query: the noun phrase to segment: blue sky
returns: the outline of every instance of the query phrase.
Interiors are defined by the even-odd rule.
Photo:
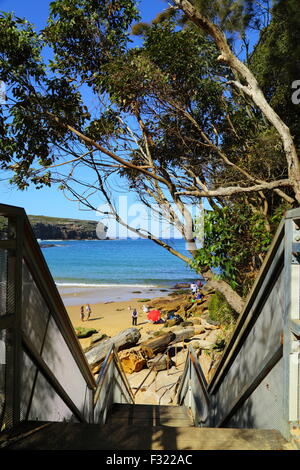
[[[32,187],[25,191],[20,191],[7,183],[1,181],[0,186],[0,202],[11,205],[19,206],[24,208],[28,214],[43,215],[59,217],[66,217],[84,219],[92,219],[97,220],[99,219],[96,213],[92,211],[80,211],[78,203],[67,200],[59,190],[54,187],[37,190]],[[39,29],[45,25],[48,15],[48,9],[50,0],[0,0],[0,11],[13,11],[18,17],[25,17]],[[167,5],[164,0],[141,0],[140,5],[140,10],[143,21],[149,21],[155,17],[157,13],[163,10]],[[132,196],[129,196],[133,202]]]

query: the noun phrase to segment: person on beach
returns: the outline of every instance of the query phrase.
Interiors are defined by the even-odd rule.
[[[138,313],[136,309],[134,308],[132,312],[132,325],[135,325],[136,327],[137,323]]]
[[[91,308],[89,304],[86,305],[87,320],[89,320],[91,313]]]
[[[197,284],[195,283],[191,283],[190,287],[192,295],[196,294],[197,290]]]
[[[145,304],[144,306],[143,304],[142,309],[144,313],[148,313],[149,309]]]
[[[84,313],[84,306],[81,306],[81,321],[84,321],[85,316]]]

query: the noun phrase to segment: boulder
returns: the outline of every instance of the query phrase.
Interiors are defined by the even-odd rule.
[[[193,326],[193,323],[190,321],[185,321],[181,323],[181,326],[184,327]]]
[[[201,325],[201,321],[200,317],[189,317],[189,321],[192,322],[193,325]]]
[[[176,329],[172,330],[172,331],[175,336],[176,337],[172,340],[172,344],[177,343],[186,339],[188,339],[194,336],[195,335],[195,331],[194,327],[191,327],[181,328],[181,326]]]
[[[178,283],[174,285],[173,289],[189,288],[190,286],[190,284],[188,283],[181,282],[183,283]]]
[[[167,354],[164,354],[164,355],[156,357],[147,361],[147,366],[150,370],[152,367],[152,370],[159,371],[165,370],[171,367],[173,363]]]
[[[167,320],[165,324],[164,323],[164,328],[169,328],[179,324],[182,321],[179,319],[174,318],[172,319]]]
[[[205,328],[201,325],[194,325],[195,335],[200,335],[206,332]]]
[[[208,323],[208,321],[203,318],[201,318],[201,324],[205,329],[209,329],[211,330],[215,329],[219,329],[219,327],[210,323]]]
[[[192,344],[195,349],[211,349],[214,347],[219,336],[219,331],[213,330],[215,331],[210,331],[205,335],[205,339],[198,339],[193,340]]]
[[[211,319],[209,316],[210,315],[205,314],[201,317],[206,321],[208,322],[206,323],[208,323],[215,326],[220,326],[220,323]]]
[[[208,350],[213,348],[213,345],[216,343],[206,340],[196,340],[192,342],[192,345],[194,349],[203,349]]]
[[[98,334],[93,334],[90,341],[90,345],[94,345],[96,343],[100,341],[103,341],[104,339],[108,339],[108,336],[106,334],[102,333],[96,333]]]

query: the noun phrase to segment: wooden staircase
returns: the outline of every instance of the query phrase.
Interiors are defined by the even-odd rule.
[[[188,409],[182,406],[135,405],[115,404],[111,409],[105,425],[63,422],[24,422],[10,433],[2,435],[0,447],[12,450],[131,450],[180,450],[184,451],[201,450],[294,450],[293,446],[284,439],[279,432],[274,430],[204,428],[194,427],[192,418]]]

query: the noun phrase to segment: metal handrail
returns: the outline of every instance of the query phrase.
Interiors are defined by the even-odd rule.
[[[67,312],[64,304],[51,273],[34,234],[32,227],[24,210],[24,251],[23,258],[30,266],[30,271],[43,297],[49,306],[57,324],[58,324],[60,331],[69,347],[77,364],[87,383],[90,389],[95,389],[96,384],[88,362],[80,344],[77,338],[71,321]]]
[[[126,389],[133,403],[134,403],[134,397],[127,378],[125,374],[121,363],[117,354],[116,349],[114,344],[112,344],[107,354],[101,367],[99,375],[96,381],[96,390],[94,396],[94,408],[98,401],[102,388],[105,383],[108,370],[110,364],[113,360],[118,371],[119,372]]]
[[[198,361],[196,361],[194,356],[195,352],[193,347],[190,343],[188,350],[188,354],[186,360],[185,367],[183,373],[181,377],[179,388],[177,394],[178,398],[179,398],[186,378],[187,372],[188,374],[190,364],[192,364],[199,382],[204,392],[205,398],[209,406],[210,400],[208,390],[208,385],[204,376],[201,368]]]
[[[277,229],[277,230],[267,254],[260,269],[259,273],[253,286],[247,297],[243,310],[239,318],[234,331],[222,355],[208,386],[211,393],[215,387],[222,382],[227,367],[228,369],[234,360],[235,353],[238,351],[240,343],[243,341],[242,337],[243,333],[247,326],[250,318],[249,313],[253,305],[257,298],[257,295],[265,278],[269,268],[276,255],[278,256],[277,265],[284,264],[283,255],[277,253],[284,236],[285,227],[283,219]],[[273,284],[274,279],[270,280]]]
[[[205,399],[208,406],[210,405],[210,399],[208,389],[208,385],[205,378],[199,363],[198,360],[196,363],[194,355],[194,350],[190,344],[191,351],[190,349],[189,351],[189,355],[190,361],[193,366],[197,376],[198,380],[201,385],[202,389],[204,393]]]
[[[24,209],[0,204],[0,215],[7,218],[9,230],[8,239],[1,240],[1,250],[11,250],[15,260],[14,267],[10,267],[10,280],[14,301],[14,312],[8,312],[0,317],[0,330],[11,329],[14,333],[13,350],[9,364],[12,371],[6,394],[11,402],[12,418],[10,425],[15,426],[20,422],[21,412],[21,389],[20,385],[23,362],[23,350],[32,362],[51,385],[56,393],[80,421],[89,421],[89,410],[87,406],[83,412],[75,403],[65,386],[56,376],[50,364],[43,360],[40,349],[36,349],[35,344],[27,336],[27,332],[22,323],[24,319],[23,292],[23,278],[22,273],[23,267],[28,271],[41,297],[49,310],[49,314],[54,321],[63,341],[76,365],[86,385],[85,389],[91,396],[96,388],[96,383],[84,353],[76,335],[72,324],[40,247],[35,236],[29,220]],[[30,401],[26,413],[26,417],[30,407]],[[46,326],[45,332],[49,331]]]
[[[202,371],[201,367],[195,355],[195,351],[190,343],[188,350],[188,354],[186,359],[185,366],[183,373],[180,380],[179,387],[177,393],[177,404],[181,406],[183,402],[188,396],[188,407],[192,410],[193,408],[191,400],[193,396],[190,382],[191,376],[189,378],[188,375],[192,366],[196,374],[197,379],[203,393],[205,405],[204,407],[205,413],[203,411],[203,406],[199,414],[200,418],[198,423],[204,423],[207,421],[209,414],[211,402],[209,393],[207,387],[207,383]],[[193,402],[196,409],[195,415],[192,417],[196,419],[199,410],[199,406],[198,406],[200,402],[196,399],[194,399]],[[184,386],[187,387],[183,390]]]

